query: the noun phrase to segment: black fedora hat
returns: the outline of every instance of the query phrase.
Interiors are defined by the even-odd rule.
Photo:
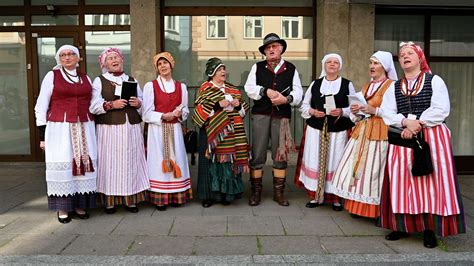
[[[263,54],[264,54],[264,50],[267,45],[273,43],[273,42],[277,42],[281,44],[283,47],[282,54],[286,51],[287,45],[286,41],[282,39],[275,33],[270,33],[265,36],[263,41],[263,45],[259,47],[259,51]]]

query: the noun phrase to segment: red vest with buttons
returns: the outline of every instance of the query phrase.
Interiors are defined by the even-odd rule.
[[[93,121],[94,119],[93,115],[89,112],[89,107],[92,95],[92,87],[86,75],[78,72],[78,73],[83,83],[70,83],[66,81],[62,75],[60,70],[53,70],[54,75],[53,90],[50,100],[50,103],[47,118],[48,121],[57,122],[68,122],[72,123],[81,122]]]
[[[182,93],[181,84],[179,81],[175,81],[175,91],[171,93],[167,93],[162,90],[159,85],[158,81],[156,79],[151,83],[153,83],[154,93],[154,101],[155,111],[165,113],[171,112],[178,106],[182,103]],[[171,121],[166,121],[166,123],[176,123],[180,121],[176,118]]]

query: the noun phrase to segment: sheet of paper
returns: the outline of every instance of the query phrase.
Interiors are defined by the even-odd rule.
[[[350,95],[348,95],[349,103],[349,105],[355,104],[362,105],[367,105],[367,103],[364,96],[363,96],[362,92],[357,92],[357,93]],[[368,116],[368,115],[361,111],[360,111],[356,114],[361,115]]]
[[[335,98],[334,100],[334,95],[326,95],[325,98],[325,102],[324,107],[326,111],[326,115],[329,115],[332,110],[336,109]]]
[[[115,84],[115,90],[114,95],[120,97],[121,97],[122,91],[122,84]]]
[[[231,102],[233,101],[233,97],[229,94],[225,94],[225,100],[229,100],[227,101]],[[230,106],[225,107],[224,110],[229,112],[233,111],[234,107],[232,105],[228,105]]]

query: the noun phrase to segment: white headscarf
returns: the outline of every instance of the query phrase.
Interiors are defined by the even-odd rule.
[[[78,48],[74,47],[76,46],[68,45],[63,45],[58,49],[56,53],[55,58],[57,65],[53,67],[53,70],[61,68],[60,54],[65,50],[69,50],[73,51],[79,58],[80,54]],[[77,62],[76,67],[80,66],[79,65]]]
[[[322,62],[322,70],[319,78],[325,77],[326,76],[325,65],[326,61],[330,58],[334,58],[338,59],[338,60],[340,64],[339,71],[342,69],[343,63],[342,57],[338,54],[334,53],[329,53],[324,56],[321,62]]]
[[[390,52],[382,51],[376,51],[371,57],[371,58],[375,58],[378,62],[380,62],[384,69],[387,73],[388,78],[392,80],[398,80],[398,78],[394,64],[392,55]]]

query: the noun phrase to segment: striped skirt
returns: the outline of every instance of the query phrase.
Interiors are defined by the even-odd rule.
[[[411,173],[413,151],[408,148],[393,145],[389,145],[388,166],[388,174],[389,178],[385,178],[383,186],[381,204],[381,226],[392,230],[411,233],[432,230],[440,236],[454,235],[465,232],[465,227],[462,201],[457,176],[454,168],[450,132],[446,126],[442,124],[434,127],[423,129],[424,137],[430,146],[434,170],[432,174],[415,178]]]
[[[348,139],[348,131],[334,132],[330,132],[330,139],[328,155],[327,172],[325,176],[321,177],[319,171],[319,152],[320,148],[319,146],[320,130],[307,126],[306,127],[301,141],[295,177],[295,182],[298,187],[302,187],[306,189],[309,197],[314,200],[316,188],[317,189],[320,178],[325,178],[325,193],[332,194],[334,193],[333,175],[342,156],[344,147]],[[325,203],[337,202],[339,201],[339,197],[325,197]]]
[[[141,125],[137,124],[131,125],[128,121],[124,124],[118,125],[107,125],[101,124],[97,125],[98,151],[98,156],[97,191],[108,196],[131,196],[147,190],[150,186],[149,180],[147,174],[147,167]]]

